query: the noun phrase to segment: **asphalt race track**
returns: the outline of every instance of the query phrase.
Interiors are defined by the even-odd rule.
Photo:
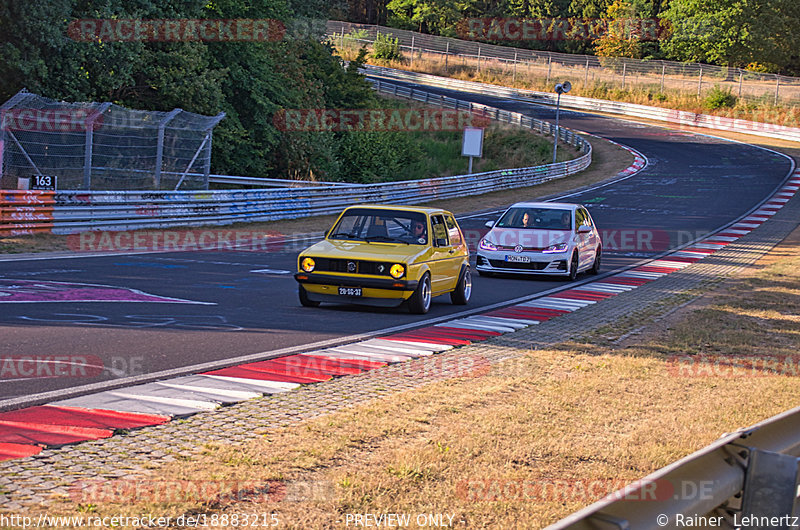
[[[183,252],[86,257],[78,253],[69,258],[0,260],[0,359],[26,356],[79,358],[84,365],[87,358],[97,369],[50,377],[28,377],[0,372],[0,403],[7,399],[172,369],[329,340],[334,340],[395,326],[411,324],[464,311],[464,306],[452,306],[448,296],[435,298],[429,315],[411,315],[406,311],[326,305],[317,309],[300,307],[293,277],[297,252],[308,243],[285,243],[267,251]],[[728,224],[753,209],[784,180],[791,167],[787,158],[765,150],[695,134],[629,123],[620,120],[562,111],[561,125],[602,136],[636,149],[648,159],[648,167],[633,177],[569,196],[565,201],[585,203],[605,236],[604,271],[660,254]],[[475,274],[471,309],[552,289],[567,283],[556,279],[483,278]],[[521,112],[542,119],[554,119],[554,111],[540,106],[427,87],[431,91]],[[479,212],[458,218],[473,243],[479,236],[486,221],[496,219],[497,212]]]

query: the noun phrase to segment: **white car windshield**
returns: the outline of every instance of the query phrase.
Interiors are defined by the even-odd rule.
[[[557,230],[572,230],[572,215],[570,210],[550,208],[530,208],[518,207],[509,209],[495,225],[500,228],[534,229]]]

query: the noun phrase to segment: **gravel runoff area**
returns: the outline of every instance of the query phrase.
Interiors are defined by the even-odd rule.
[[[574,312],[519,331],[436,355],[389,366],[367,373],[303,387],[291,392],[266,396],[163,425],[145,428],[105,439],[45,450],[36,456],[0,462],[0,513],[69,502],[72,486],[79,481],[157,476],[160,464],[193,457],[206,443],[221,442],[234,446],[261,436],[271,429],[287,426],[437,381],[461,376],[458,357],[469,355],[487,359],[492,364],[522,356],[534,349],[550,346],[581,337],[610,325],[624,325],[627,319],[638,319],[640,326],[641,320],[663,313],[708,289],[725,277],[756,262],[796,228],[800,217],[800,197],[796,196],[775,215],[745,236],[701,261],[630,291]],[[406,371],[415,377],[397,377]]]

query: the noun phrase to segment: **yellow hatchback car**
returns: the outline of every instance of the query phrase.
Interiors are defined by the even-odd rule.
[[[299,299],[303,306],[317,307],[322,302],[346,303],[388,307],[395,307],[406,303],[411,313],[424,314],[429,310],[433,296],[449,293],[453,304],[466,304],[470,298],[472,286],[468,247],[454,216],[450,212],[439,209],[380,205],[363,205],[345,209],[323,240],[309,247],[298,256],[298,272],[294,275],[299,284]]]

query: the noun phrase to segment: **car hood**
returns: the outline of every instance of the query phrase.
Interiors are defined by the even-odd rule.
[[[570,241],[573,235],[573,231],[567,230],[520,229],[512,228],[492,228],[484,237],[496,245],[513,248],[519,244],[526,248],[545,248],[549,246]]]
[[[353,241],[332,241],[327,239],[313,245],[304,251],[303,255],[341,259],[350,259],[376,261],[392,261],[412,263],[427,250],[428,246],[398,244],[396,243]]]

